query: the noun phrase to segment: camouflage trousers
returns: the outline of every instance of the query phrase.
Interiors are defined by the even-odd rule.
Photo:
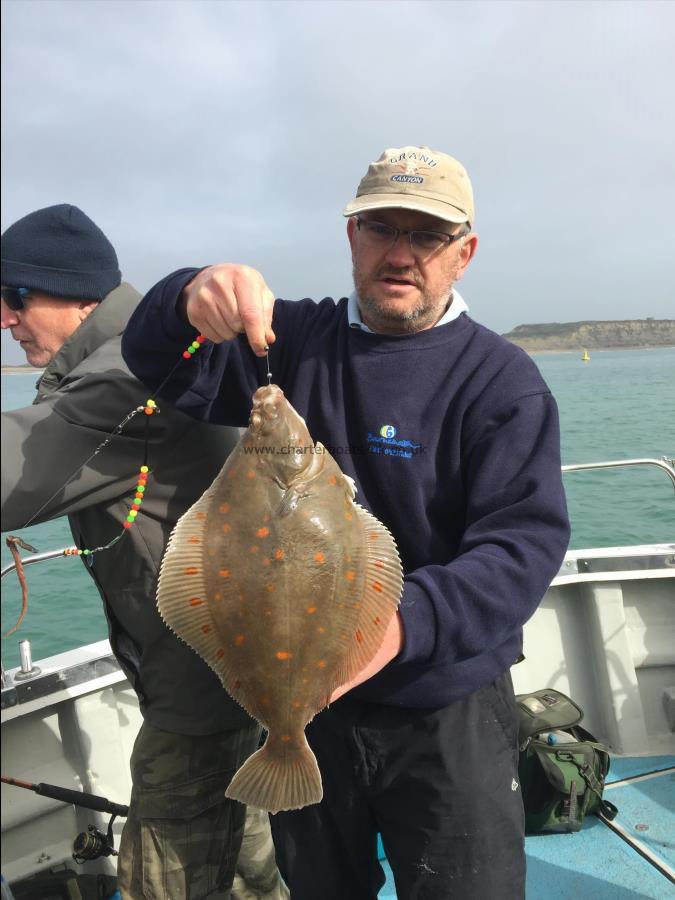
[[[262,810],[248,806],[243,840],[236,866],[236,871],[230,900],[288,900],[290,893],[277,868],[268,814]]]
[[[224,900],[229,897],[244,833],[246,807],[224,797],[224,790],[236,770],[258,746],[260,730],[257,726],[206,736],[172,735],[143,722],[131,758],[132,793],[128,817],[122,833],[118,863],[118,886],[123,900]],[[273,889],[279,878],[266,814],[263,822],[253,809],[250,816],[255,839],[248,841],[250,864],[242,857],[239,863],[254,888]],[[254,892],[251,897],[267,895]]]

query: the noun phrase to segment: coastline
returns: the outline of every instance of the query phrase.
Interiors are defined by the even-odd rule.
[[[660,344],[656,345],[611,346],[599,348],[587,347],[588,353],[600,353],[618,351],[653,350],[666,349],[675,349],[675,344]],[[522,347],[519,343],[514,342],[529,354],[577,354],[583,351],[584,347],[574,348],[540,348],[542,349]],[[42,373],[45,368],[36,368],[25,366],[2,365],[0,368],[0,374],[28,374],[33,375]]]
[[[596,348],[590,347],[585,348],[591,355],[605,352],[624,351],[675,349],[675,345],[671,344],[664,345],[638,346],[620,346]],[[523,347],[519,344],[515,344],[529,354],[540,354],[544,355],[553,354],[571,354],[573,355],[582,353],[585,347],[573,348],[575,349],[564,348],[556,349],[552,348],[540,349]]]

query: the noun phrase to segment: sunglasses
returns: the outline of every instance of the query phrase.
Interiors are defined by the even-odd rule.
[[[15,311],[23,310],[25,307],[24,298],[30,293],[30,289],[21,287],[3,287],[0,288],[0,294],[3,300],[10,310]]]

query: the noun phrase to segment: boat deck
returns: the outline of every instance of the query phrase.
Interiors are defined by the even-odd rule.
[[[593,816],[587,818],[581,831],[575,834],[543,835],[526,838],[528,900],[580,900],[591,897],[595,900],[635,900],[642,897],[651,900],[672,900],[675,896],[675,756],[613,758],[604,795],[619,809],[616,819],[609,824]],[[392,871],[385,858],[381,858],[387,880],[379,895],[379,900],[397,900]]]

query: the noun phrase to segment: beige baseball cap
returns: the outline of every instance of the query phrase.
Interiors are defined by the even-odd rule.
[[[344,209],[345,217],[372,210],[394,208],[409,209],[424,212],[452,223],[474,223],[474,208],[472,187],[466,170],[457,160],[444,153],[432,150],[427,147],[408,146],[386,149],[379,158],[370,165],[358,188],[356,196]]]

